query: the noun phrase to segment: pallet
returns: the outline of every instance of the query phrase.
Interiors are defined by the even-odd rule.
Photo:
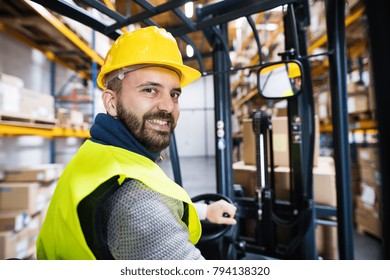
[[[52,129],[56,124],[58,122],[55,120],[51,120],[36,118],[20,114],[6,113],[0,112],[0,124],[10,125],[17,126],[24,126],[38,128]]]
[[[379,240],[381,240],[381,236],[379,234],[365,226],[360,224],[356,224],[356,231],[359,235],[364,236],[364,235],[368,235],[375,238]]]
[[[366,112],[353,113],[349,113],[349,121],[351,122],[355,122],[362,121],[371,120],[375,119],[375,112],[371,111],[364,111]]]
[[[91,124],[87,123],[79,124],[71,123],[67,123],[61,122],[63,123],[58,123],[57,126],[58,127],[65,129],[78,130],[89,130],[91,126]]]

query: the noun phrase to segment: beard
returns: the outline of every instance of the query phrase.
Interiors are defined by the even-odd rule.
[[[141,119],[129,110],[125,109],[120,99],[117,105],[117,117],[125,126],[136,139],[147,149],[152,152],[159,152],[163,150],[169,146],[170,140],[171,135],[176,125],[174,118],[171,114],[164,111],[146,112]],[[156,130],[147,126],[146,123],[150,119],[160,119],[168,121],[168,125],[170,126],[170,131],[164,131]]]

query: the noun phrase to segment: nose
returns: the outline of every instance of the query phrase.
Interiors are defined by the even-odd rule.
[[[172,113],[176,105],[175,106],[175,102],[172,97],[170,93],[171,92],[165,92],[161,94],[159,99],[158,102],[157,106],[159,110],[169,112],[167,113]]]

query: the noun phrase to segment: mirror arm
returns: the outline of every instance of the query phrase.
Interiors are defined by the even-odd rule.
[[[292,49],[282,52],[279,52],[278,55],[281,56],[282,60],[290,60],[290,59],[295,57],[296,55],[296,50],[292,48]]]
[[[334,54],[334,50],[328,50],[330,51],[322,52],[317,54],[313,54],[304,56],[302,56],[299,58],[300,60],[303,59],[307,59],[320,56],[330,56]]]
[[[246,18],[251,28],[257,45],[258,51],[257,53],[259,57],[259,64],[261,65],[263,61],[262,56],[262,47],[259,36],[257,31],[256,26],[251,16],[250,15],[246,17]]]

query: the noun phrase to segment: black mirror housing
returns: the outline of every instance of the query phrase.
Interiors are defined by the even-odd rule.
[[[257,84],[259,95],[266,99],[284,99],[296,96],[301,92],[303,84],[303,68],[300,62],[296,60],[290,60],[264,64],[257,72]]]

